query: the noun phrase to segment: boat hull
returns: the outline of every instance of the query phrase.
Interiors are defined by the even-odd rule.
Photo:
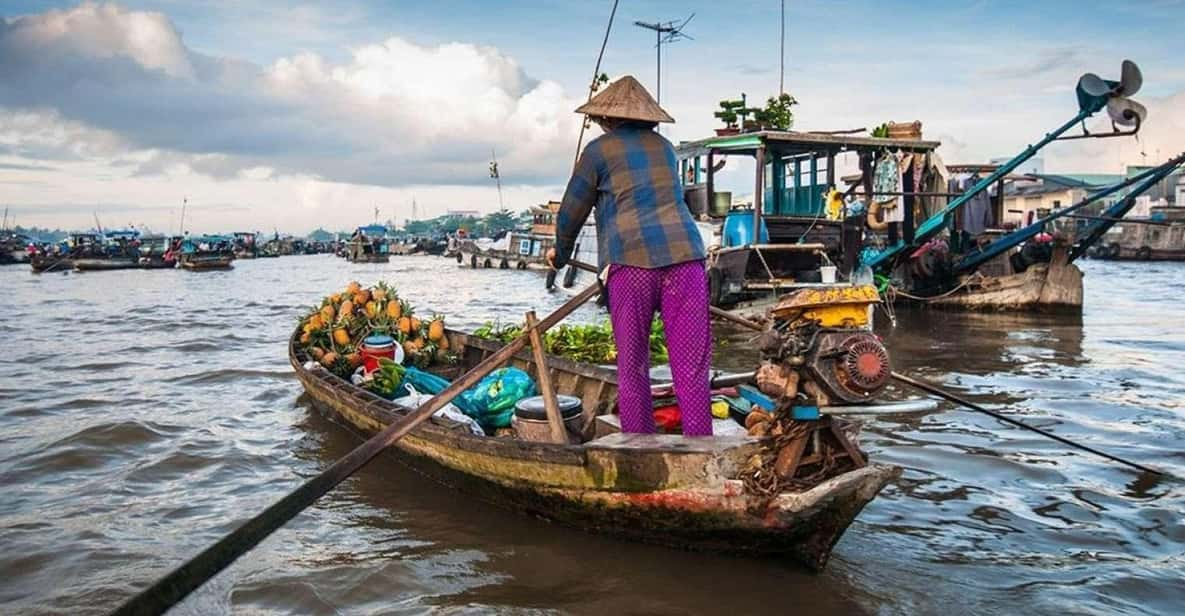
[[[389,263],[389,254],[384,253],[382,254],[371,254],[359,256],[347,255],[347,260],[352,263]]]
[[[786,556],[816,571],[824,567],[833,547],[854,518],[901,469],[875,464],[844,473],[802,492],[784,493],[769,501],[750,496],[735,477],[739,469],[758,449],[760,442],[748,437],[719,437],[715,439],[688,439],[667,435],[615,435],[580,445],[558,445],[470,435],[465,429],[431,421],[420,425],[390,448],[401,461],[420,473],[484,500],[579,529],[687,549]],[[316,408],[365,436],[381,430],[404,413],[398,406],[351,385],[321,369],[308,370],[294,351],[291,363]],[[601,398],[600,409],[616,397],[616,381],[597,381],[594,366],[581,368],[583,374],[568,373],[564,359],[548,358],[559,389],[587,399]],[[530,357],[522,354],[510,363],[529,369]],[[453,333],[460,348],[464,348],[465,336]]]
[[[943,309],[993,312],[1025,312],[1080,313],[1082,309],[1083,295],[1082,272],[1076,265],[1064,263],[1060,264],[1052,263],[1032,265],[1022,273],[996,277],[980,277],[957,291],[945,296],[928,299],[924,303],[931,307]]]
[[[100,259],[92,258],[81,258],[73,260],[74,269],[78,271],[100,271],[130,269],[136,269],[140,267],[137,259],[129,257],[121,257],[119,258]]]
[[[65,271],[74,269],[74,260],[68,257],[33,257],[30,261],[31,268],[34,273]]]
[[[182,255],[180,262],[181,268],[193,271],[222,270],[232,269],[234,257],[230,255]]]

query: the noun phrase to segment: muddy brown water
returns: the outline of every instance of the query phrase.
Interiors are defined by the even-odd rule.
[[[815,576],[782,562],[677,551],[586,534],[485,505],[417,476],[384,455],[184,602],[174,613],[474,613],[499,612],[638,613],[1180,613],[1185,610],[1185,490],[1181,483],[1147,477],[969,412],[943,405],[937,412],[879,417],[866,421],[862,444],[877,460],[903,465],[906,473],[867,508],[838,545],[828,570]],[[472,327],[491,317],[517,321],[528,308],[546,313],[568,296],[543,294],[538,273],[468,269],[437,257],[396,258],[387,265],[352,265],[327,255],[238,262],[229,272],[147,271],[33,275],[24,267],[0,267],[0,613],[103,613],[342,455],[360,440],[310,409],[286,361],[285,341],[303,307],[350,280],[389,280],[419,305],[447,313],[453,326]],[[1185,265],[1086,262],[1086,309],[1081,317],[1023,317],[902,311],[895,328],[878,315],[896,367],[1071,438],[1185,477]],[[748,363],[744,333],[720,330],[719,363],[739,367]],[[601,318],[589,308],[575,318]]]

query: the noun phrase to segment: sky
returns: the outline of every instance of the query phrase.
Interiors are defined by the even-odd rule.
[[[70,228],[135,224],[169,232],[178,228],[185,199],[185,229],[200,232],[237,229],[302,233],[318,227],[344,229],[386,218],[428,217],[453,209],[495,211],[500,199],[486,167],[493,154],[498,157],[505,206],[516,211],[561,196],[575,152],[580,119],[572,111],[584,98],[613,1],[607,0],[400,1],[350,0],[316,3],[229,0],[88,2],[0,0],[0,204],[18,224]],[[1077,113],[1073,87],[1084,71],[1116,79],[1122,59],[1131,58],[1142,67],[1146,84],[1136,97],[1150,112],[1140,137],[1055,143],[1042,152],[1047,172],[1120,172],[1127,164],[1151,164],[1185,150],[1185,0],[1078,2],[786,0],[786,90],[797,98],[795,129],[834,130],[875,126],[886,121],[922,120],[925,137],[943,142],[940,152],[946,162],[976,162],[1013,155]],[[710,136],[718,101],[745,93],[754,101],[778,93],[779,1],[661,2],[621,0],[601,67],[612,79],[630,73],[655,93],[655,36],[633,22],[691,19],[684,30],[691,38],[663,48],[662,104],[677,120],[663,131],[673,142]],[[722,181],[745,185],[742,168],[729,166]],[[1098,117],[1089,126],[1107,128]]]

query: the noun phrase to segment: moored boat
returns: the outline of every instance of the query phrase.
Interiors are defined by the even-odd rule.
[[[189,270],[210,270],[229,269],[233,268],[233,262],[234,258],[233,254],[195,252],[187,254],[183,253],[180,257],[179,264],[181,268]]]
[[[182,241],[181,252],[178,258],[180,268],[196,271],[205,270],[219,270],[232,268],[235,257],[231,238],[207,235],[196,238],[188,238]]]
[[[68,271],[73,269],[74,265],[73,261],[69,256],[55,255],[34,255],[30,257],[30,265],[33,273],[43,273],[55,271]]]
[[[616,376],[612,370],[548,355],[545,360],[557,393],[581,399],[585,427],[579,444],[556,444],[474,435],[461,424],[440,418],[421,424],[391,448],[408,465],[451,486],[457,486],[485,500],[582,529],[683,548],[787,556],[815,570],[823,568],[836,542],[858,514],[901,469],[894,466],[861,463],[813,484],[767,494],[751,492],[741,474],[767,441],[744,435],[696,439],[667,434],[647,435],[612,433],[594,438],[589,429],[594,418],[615,412],[617,389]],[[315,407],[361,433],[375,433],[410,410],[334,375],[307,357],[299,344],[300,329],[290,338],[289,360]],[[451,330],[446,333],[460,363],[433,371],[453,378],[498,350],[499,344]],[[532,355],[521,351],[509,363],[530,373],[538,373]]]
[[[387,228],[382,225],[375,224],[371,225],[358,227],[349,242],[345,247],[345,257],[349,262],[360,263],[388,263],[390,256],[390,244],[386,236]]]

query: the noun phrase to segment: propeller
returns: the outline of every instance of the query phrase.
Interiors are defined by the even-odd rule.
[[[1124,97],[1112,97],[1107,104],[1107,111],[1113,123],[1119,126],[1129,127],[1141,125],[1144,119],[1147,115],[1147,110],[1142,104]]]
[[[1105,107],[1116,131],[1120,127],[1134,127],[1137,131],[1148,113],[1145,107],[1129,98],[1140,90],[1143,82],[1142,74],[1138,66],[1130,60],[1123,60],[1121,67],[1120,81],[1105,80],[1094,73],[1083,74],[1078,81],[1076,92],[1080,108],[1083,112],[1094,113]]]
[[[1080,77],[1078,84],[1078,90],[1092,97],[1100,97],[1105,96],[1111,93],[1111,88],[1108,83],[1096,74],[1092,73],[1086,73]]]
[[[1118,94],[1125,96],[1133,96],[1139,91],[1143,83],[1142,74],[1138,66],[1130,60],[1122,61],[1120,85]]]

